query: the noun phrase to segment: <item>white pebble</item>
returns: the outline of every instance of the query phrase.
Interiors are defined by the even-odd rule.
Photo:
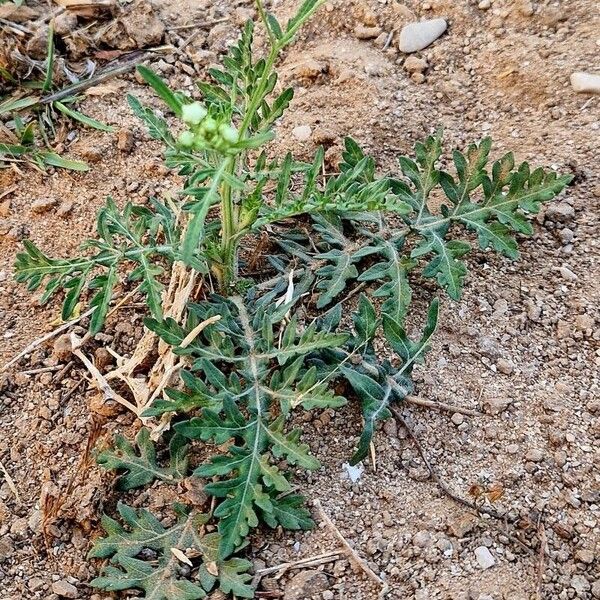
[[[600,94],[600,75],[583,72],[575,72],[571,75],[570,79],[572,87],[576,92],[587,92]]]
[[[441,18],[427,20],[408,24],[401,30],[399,42],[399,48],[401,52],[409,53],[421,50],[427,47],[444,33],[447,27],[446,19]]]
[[[292,134],[297,140],[302,141],[307,141],[310,139],[312,132],[311,127],[307,125],[296,126],[292,131]]]
[[[487,547],[483,546],[479,546],[474,550],[476,557],[477,561],[480,567],[484,570],[490,568],[495,565],[495,559]]]

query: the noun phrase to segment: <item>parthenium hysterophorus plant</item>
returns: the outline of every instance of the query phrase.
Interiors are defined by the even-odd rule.
[[[242,597],[251,597],[247,562],[230,556],[243,545],[250,530],[261,523],[292,529],[309,528],[312,522],[300,496],[291,492],[290,468],[318,469],[319,464],[300,440],[300,431],[285,429],[288,416],[296,409],[338,408],[347,400],[333,390],[332,382],[345,380],[347,393],[360,399],[365,424],[352,463],[366,457],[377,422],[390,416],[388,406],[412,393],[411,370],[427,351],[438,320],[438,299],[432,301],[421,337],[414,342],[407,336],[404,322],[411,299],[410,271],[435,279],[453,299],[459,298],[467,270],[463,258],[471,249],[464,230],[472,233],[482,249],[494,249],[513,259],[518,255],[514,233],[532,234],[529,217],[567,185],[571,177],[515,164],[511,153],[488,166],[491,142],[488,138],[453,156],[455,175],[440,169],[441,137],[438,133],[415,145],[415,158],[399,157],[400,176],[378,176],[375,161],[348,137],[338,175],[325,175],[323,149],[318,150],[311,165],[296,161],[292,156],[270,157],[263,148],[274,136],[274,126],[294,97],[291,88],[278,92],[275,62],[321,2],[306,0],[285,28],[258,3],[259,14],[268,37],[267,56],[256,60],[253,53],[254,24],[249,22],[223,62],[223,70],[210,69],[211,83],[199,82],[202,103],[172,90],[148,68],[140,68],[141,75],[185,126],[176,136],[165,120],[130,96],[132,110],[146,122],[151,136],[165,142],[167,163],[187,178],[180,202],[152,201],[152,207],[126,205],[121,211],[110,199],[98,216],[99,239],[86,243],[91,252],[77,259],[50,259],[29,241],[16,261],[17,279],[36,289],[46,280],[45,301],[60,288],[67,290],[62,319],[69,318],[86,289],[93,289],[91,331],[102,328],[123,265],[145,296],[151,316],[145,321],[186,363],[179,388],[169,390],[143,414],[147,417],[172,418],[174,434],[169,437],[171,463],[160,467],[147,430],[142,428],[134,446],[120,437],[114,449],[101,452],[97,460],[107,468],[122,471],[118,486],[128,490],[157,480],[175,482],[189,476],[188,441],[197,439],[220,447],[210,460],[194,469],[193,475],[207,480],[204,490],[219,501],[212,516],[218,521],[218,534],[203,534],[207,516],[177,505],[178,523],[167,531],[150,513],[119,507],[126,528],[108,517],[102,522],[108,535],[94,546],[92,557],[111,557],[112,563],[93,584],[108,590],[138,588],[154,599],[200,598],[215,586]],[[189,304],[183,323],[162,315],[163,272],[177,262],[215,280],[218,293]],[[260,282],[245,279],[239,245],[268,226],[277,252],[266,257],[265,273],[282,274]],[[373,284],[371,296],[382,299],[380,310],[363,294],[349,324],[342,325],[342,291],[358,282]],[[379,335],[396,357],[381,361],[372,343]],[[437,212],[427,203],[433,190],[447,199]],[[158,556],[154,562],[144,561],[143,549],[151,549]],[[316,316],[308,322],[296,309],[301,305]]]

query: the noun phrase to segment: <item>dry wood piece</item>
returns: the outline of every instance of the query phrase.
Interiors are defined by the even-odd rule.
[[[318,498],[313,502],[318,511],[319,515],[342,545],[345,553],[353,564],[361,570],[374,582],[381,586],[381,590],[379,594],[379,598],[383,598],[389,593],[389,587],[388,583],[382,580],[357,553],[350,545],[330,518],[325,512]]]
[[[78,317],[64,324],[41,337],[35,340],[0,369],[0,371],[5,371],[19,360],[19,359],[35,350],[40,345],[58,335],[91,314],[96,309],[94,307],[85,312]]]
[[[82,17],[93,17],[105,13],[112,12],[116,5],[116,0],[54,0],[59,6]]]
[[[475,410],[463,408],[458,406],[436,401],[431,401],[415,396],[410,395],[406,397],[406,401],[411,404],[428,408],[450,412],[463,414],[469,416],[485,416],[484,413]]]
[[[278,573],[277,578],[280,577],[289,570],[304,568],[310,568],[337,560],[342,556],[343,552],[328,552],[322,554],[297,560],[292,562],[282,563],[278,565],[261,569],[257,571],[257,575],[261,577],[273,573]]]

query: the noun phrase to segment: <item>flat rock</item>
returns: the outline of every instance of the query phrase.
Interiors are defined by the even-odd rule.
[[[316,597],[316,595],[328,589],[330,585],[327,577],[323,572],[315,570],[307,570],[299,573],[292,578],[287,585],[283,596],[284,600],[303,600],[307,598]]]
[[[588,93],[593,93],[600,94],[600,75],[583,72],[575,72],[571,75],[570,80],[573,90],[577,92]]]
[[[45,198],[41,199],[36,199],[31,205],[31,209],[33,213],[41,214],[46,212],[53,208],[58,203],[56,199],[52,198]]]
[[[486,546],[479,546],[474,551],[477,561],[480,567],[485,570],[490,568],[495,565],[495,559],[489,550]]]
[[[53,593],[61,597],[66,598],[70,598],[74,599],[78,597],[78,592],[76,587],[68,582],[63,580],[59,580],[52,584],[52,589]]]
[[[444,33],[447,27],[446,19],[441,18],[440,18],[411,23],[403,27],[400,34],[399,45],[400,51],[407,53],[415,52],[426,48]]]

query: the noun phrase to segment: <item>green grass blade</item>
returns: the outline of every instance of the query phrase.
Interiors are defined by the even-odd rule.
[[[8,144],[0,143],[0,159],[4,155],[8,155],[8,157],[12,158],[20,156],[27,154],[30,150],[29,148],[23,145],[13,144]]]
[[[15,100],[9,99],[5,101],[0,104],[0,115],[21,110],[32,106],[38,103],[39,99],[33,96],[27,96],[26,98],[20,98]]]
[[[54,52],[54,29],[52,25],[50,25],[48,35],[47,53],[46,64],[46,71],[44,80],[42,88],[42,91],[47,92],[51,88],[53,81]]]
[[[66,159],[53,152],[42,152],[38,154],[42,157],[44,163],[48,165],[75,171],[88,171],[89,167],[86,163],[79,161]]]
[[[110,132],[114,132],[114,127],[96,120],[78,111],[71,108],[60,102],[55,102],[54,105],[60,112],[90,127],[103,131]]]

